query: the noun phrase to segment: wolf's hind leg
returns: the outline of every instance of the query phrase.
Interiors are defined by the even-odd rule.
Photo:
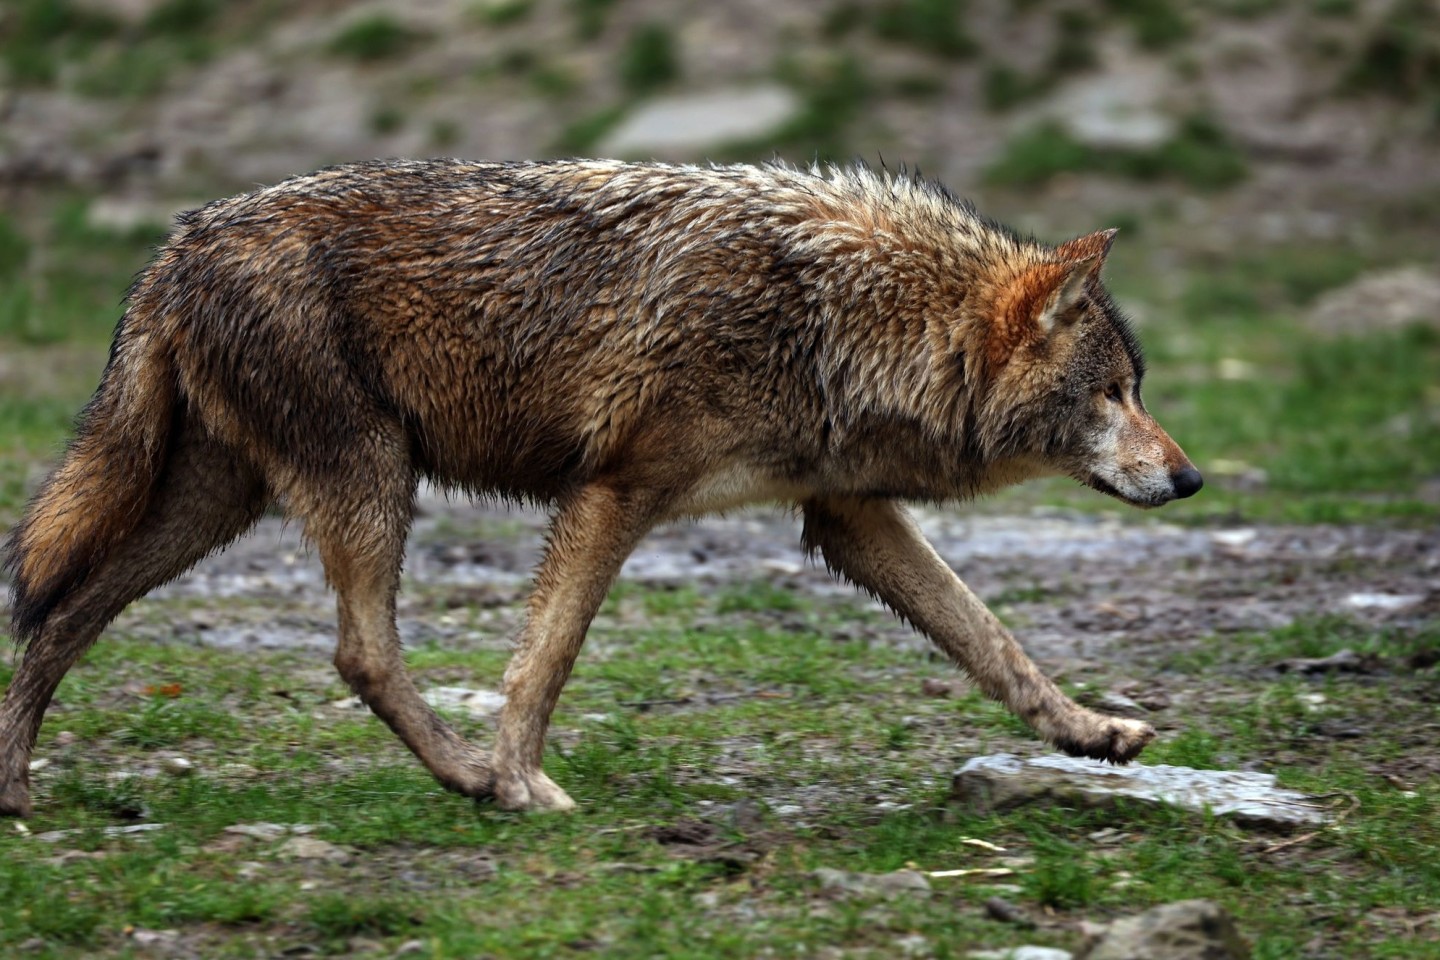
[[[596,483],[577,492],[561,505],[552,522],[546,554],[538,569],[519,646],[505,673],[506,706],[502,710],[495,748],[496,804],[508,810],[569,810],[575,803],[541,769],[545,735],[555,704],[576,660],[589,625],[626,558],[652,523],[654,512],[646,504]]]
[[[30,643],[0,706],[0,815],[28,816],[31,811],[28,780],[29,760],[45,710],[62,678],[112,619],[133,600],[176,577],[206,555],[232,541],[257,521],[268,499],[258,472],[187,424],[182,424],[145,514],[136,527],[47,617],[39,634]]]
[[[343,480],[293,492],[289,510],[304,519],[307,536],[315,542],[328,579],[337,594],[338,642],[334,660],[338,673],[375,715],[385,722],[445,788],[475,798],[491,796],[494,781],[488,752],[465,741],[424,701],[406,670],[396,624],[396,599],[417,482],[413,470],[396,452],[400,444],[387,445],[372,437],[373,446],[357,449],[370,457],[367,471],[348,481]]]
[[[890,500],[836,498],[805,503],[805,541],[808,548],[821,550],[828,567],[870,592],[927,635],[988,694],[1030,724],[1040,736],[1067,753],[1120,763],[1132,760],[1155,735],[1149,724],[1098,714],[1074,703],[1036,667],[1006,629],[936,553],[901,506]]]

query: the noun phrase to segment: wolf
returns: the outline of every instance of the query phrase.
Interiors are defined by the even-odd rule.
[[[959,502],[1036,476],[1062,474],[1132,505],[1152,508],[1199,491],[1202,476],[1144,408],[1140,346],[1100,280],[1113,229],[1052,246],[1011,233],[930,179],[860,167],[431,161],[371,161],[328,168],[188,212],[130,290],[101,381],[60,464],[39,489],[7,543],[14,639],[27,646],[0,708],[0,813],[29,815],[28,761],[46,708],[62,676],[126,605],[236,539],[274,503],[302,525],[338,598],[338,674],[446,788],[513,810],[568,810],[574,802],[541,768],[547,725],[597,609],[630,550],[656,524],[765,501],[787,504],[802,514],[805,548],[928,636],[983,689],[1065,753],[1127,763],[1155,734],[1147,724],[1088,711],[1064,696],[923,538],[904,501]],[[471,494],[547,505],[553,517],[503,687],[507,698],[491,751],[460,738],[420,696],[404,668],[394,617],[405,543],[420,479]]]

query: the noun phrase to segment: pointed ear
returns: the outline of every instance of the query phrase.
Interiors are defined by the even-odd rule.
[[[1047,264],[1032,270],[1025,277],[1031,287],[1029,300],[1031,316],[1043,335],[1048,336],[1055,330],[1060,322],[1083,297],[1087,280],[1098,272],[1102,262],[1100,256],[1092,256],[1058,264]]]
[[[990,359],[1000,367],[1022,343],[1047,339],[1083,296],[1088,279],[1098,270],[1101,261],[1097,256],[1083,259],[1035,264],[1006,283],[999,296],[988,343]]]
[[[1077,260],[1091,258],[1098,258],[1097,269],[1103,264],[1119,228],[1110,228],[1070,240],[1057,247],[1056,252],[1059,259],[1068,260]]]

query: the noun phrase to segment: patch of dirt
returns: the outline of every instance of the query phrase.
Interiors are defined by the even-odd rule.
[[[1033,656],[1068,663],[1098,658],[1163,657],[1210,635],[1268,631],[1302,620],[1337,614],[1362,624],[1408,626],[1431,618],[1440,598],[1440,530],[1363,527],[1263,527],[1200,529],[1045,511],[1013,518],[924,508],[916,510],[922,528],[956,572],[1010,624]],[[518,623],[517,603],[541,554],[546,517],[540,512],[451,502],[428,492],[411,535],[405,594],[440,595],[442,607],[474,611],[463,625],[459,616],[435,615],[431,602],[402,605],[401,634],[407,643],[502,645]],[[187,625],[154,625],[143,603],[125,615],[128,629],[194,630],[199,643],[231,648],[328,648],[333,642],[334,605],[317,557],[305,549],[295,527],[267,517],[255,532],[154,596],[191,599]],[[800,550],[798,520],[780,511],[751,511],[659,528],[643,541],[622,569],[621,581],[666,585],[695,584],[703,593],[727,584],[765,581],[804,593],[862,598]],[[894,643],[924,645],[897,622],[889,636]]]

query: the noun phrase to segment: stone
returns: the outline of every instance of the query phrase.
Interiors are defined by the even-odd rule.
[[[1160,147],[1175,135],[1177,121],[1162,108],[1161,101],[1165,93],[1163,77],[1157,74],[1153,83],[1137,83],[1127,77],[1103,74],[1066,85],[1054,99],[1050,112],[1076,141],[1095,148],[1145,151]]]
[[[194,764],[185,757],[173,756],[164,759],[161,763],[161,769],[167,774],[174,777],[184,777],[194,773]]]
[[[336,845],[310,836],[295,836],[286,841],[277,851],[278,855],[285,858],[301,860],[322,860],[340,864],[348,862],[351,858],[350,852]]]
[[[422,695],[426,702],[438,710],[446,710],[464,713],[473,718],[489,717],[498,713],[503,707],[506,701],[505,696],[495,691],[460,687],[438,687],[425,691]]]
[[[972,758],[957,772],[952,784],[952,799],[982,814],[1040,801],[1086,807],[1109,806],[1119,799],[1170,805],[1195,812],[1209,811],[1243,826],[1282,831],[1323,826],[1331,818],[1312,796],[1276,787],[1274,775],[1251,772],[1203,770],[1166,765],[1110,766],[1094,760],[1053,755],[1024,759],[1006,753]]]
[[[289,828],[282,824],[267,822],[258,822],[247,824],[236,824],[225,827],[223,832],[264,841],[276,840],[287,833]]]
[[[973,951],[966,955],[973,960],[1072,960],[1072,954],[1062,949],[1029,945],[1024,945],[1014,948],[993,950]]]
[[[1077,955],[1076,960],[1219,960],[1248,960],[1252,953],[1226,911],[1212,901],[1198,899],[1165,904],[1135,916],[1114,921],[1094,940]]]
[[[931,892],[930,882],[921,874],[912,870],[901,870],[885,874],[872,874],[851,872],[828,868],[818,868],[810,874],[819,882],[822,889],[849,895],[881,897],[887,899],[903,896],[917,896],[928,897]]]
[[[1348,285],[1326,292],[1317,299],[1306,317],[1306,325],[1317,332],[1335,335],[1359,334],[1371,331],[1401,328],[1411,323],[1423,323],[1433,328],[1440,328],[1440,274],[1428,267],[1407,266],[1398,268],[1367,273]]]
[[[700,148],[757,139],[771,133],[797,112],[799,101],[794,93],[781,85],[759,85],[656,98],[640,106],[626,117],[598,145],[599,154],[605,156],[693,156]]]

